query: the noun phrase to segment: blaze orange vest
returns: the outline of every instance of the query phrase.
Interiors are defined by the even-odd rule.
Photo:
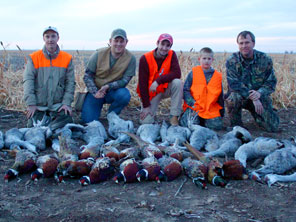
[[[67,68],[72,58],[73,57],[69,54],[63,51],[59,51],[59,52],[58,56],[54,59],[51,60],[46,58],[44,55],[42,50],[38,50],[30,55],[32,59],[34,66],[35,70],[36,69],[43,67],[54,67]]]
[[[195,103],[193,108],[184,102],[183,107],[184,112],[188,108],[190,108],[196,112],[197,112],[199,116],[205,119],[210,119],[215,118],[220,116],[219,110],[223,108],[217,103],[218,98],[222,91],[222,74],[215,70],[213,75],[211,79],[207,85],[205,76],[201,66],[197,66],[192,68],[193,75],[192,76],[192,84],[190,89],[192,95],[196,102]]]
[[[173,50],[169,50],[167,57],[165,59],[162,64],[161,68],[158,71],[158,66],[156,61],[154,57],[154,51],[156,50],[153,50],[149,52],[144,54],[145,57],[148,64],[149,70],[148,91],[152,84],[159,76],[168,74],[170,72],[172,56],[173,54]],[[149,91],[149,99],[151,102],[151,99],[157,95],[159,93],[163,93],[166,89],[168,87],[168,83],[164,83],[162,84],[161,84],[157,87],[156,92],[153,92]],[[137,92],[139,96],[140,97],[141,97],[139,87],[139,83],[137,87]]]

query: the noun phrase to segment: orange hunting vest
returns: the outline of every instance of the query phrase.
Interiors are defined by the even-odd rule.
[[[188,108],[190,108],[198,113],[199,116],[205,119],[210,119],[215,118],[220,116],[219,110],[223,108],[217,103],[218,98],[222,91],[222,74],[215,70],[213,75],[211,79],[207,85],[206,79],[201,66],[197,66],[192,68],[192,84],[190,89],[192,95],[196,102],[195,103],[193,108],[184,102],[183,107],[184,112]]]
[[[59,53],[57,57],[51,60],[45,57],[42,50],[38,50],[30,55],[32,59],[34,66],[35,69],[37,69],[45,67],[51,67],[67,68],[72,58],[73,57],[69,54],[63,51],[59,51]]]
[[[169,50],[167,57],[165,59],[162,64],[161,68],[158,71],[158,66],[156,61],[154,57],[154,51],[156,50],[153,50],[149,52],[144,54],[145,57],[148,64],[149,70],[148,91],[152,84],[159,76],[168,74],[170,72],[172,56],[173,54],[173,50]],[[168,87],[168,83],[164,83],[162,84],[161,84],[157,87],[156,92],[150,92],[149,90],[149,99],[151,102],[151,99],[157,95],[159,93],[163,93],[166,89]],[[139,83],[137,87],[137,92],[139,96],[140,97],[141,97],[139,87]]]

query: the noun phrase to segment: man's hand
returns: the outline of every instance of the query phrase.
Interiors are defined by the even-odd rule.
[[[64,110],[66,115],[69,114],[71,117],[72,115],[72,108],[71,107],[66,105],[62,105],[62,107],[57,111],[59,112],[63,110]]]
[[[106,94],[108,89],[109,89],[109,85],[106,85],[102,86],[100,90],[99,89],[95,95],[95,98],[104,98]]]
[[[152,115],[151,107],[149,106],[150,107],[143,108],[140,114],[140,119],[143,120],[147,117],[148,114]]]
[[[155,80],[151,85],[149,89],[149,91],[154,92],[156,92],[157,86],[158,88],[158,84]]]
[[[263,106],[262,105],[262,104],[259,99],[257,100],[253,100],[253,105],[254,103],[255,110],[257,114],[262,115],[262,114],[264,110]]]
[[[249,93],[249,97],[247,97],[253,101],[258,100],[259,100],[261,96],[260,92],[254,90],[250,90]]]
[[[28,106],[26,113],[26,117],[29,119],[33,117],[36,110],[37,110],[37,106],[35,105],[32,105]]]

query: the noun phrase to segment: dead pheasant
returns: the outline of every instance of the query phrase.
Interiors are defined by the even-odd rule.
[[[158,159],[159,164],[161,168],[164,173],[164,180],[167,181],[171,181],[175,179],[179,176],[180,176],[182,172],[182,168],[181,163],[177,160],[171,157],[166,156],[162,156],[164,157]]]
[[[195,185],[202,188],[203,189],[207,189],[206,183],[207,171],[207,166],[204,165],[201,161],[189,158],[186,158],[186,159],[182,161],[182,166],[184,170],[186,175],[191,179]]]
[[[164,174],[161,170],[161,168],[157,160],[154,156],[152,156],[142,160],[141,165],[144,168],[137,172],[136,176],[139,182],[144,181],[142,180],[156,181],[159,183],[163,178]]]
[[[100,152],[102,157],[108,157],[111,158],[109,159],[114,158],[116,162],[117,161],[119,160],[119,153],[118,149],[114,146],[110,145],[104,145],[101,147],[101,151]]]
[[[42,177],[48,178],[53,176],[57,169],[58,163],[59,165],[59,160],[56,154],[48,154],[47,155],[39,156],[37,159],[36,163],[37,167],[38,167],[36,171],[34,171],[31,175],[31,179],[35,181],[37,181]]]
[[[163,146],[159,145],[157,146],[162,152],[168,156],[169,156],[176,159],[181,162],[183,161],[183,156],[184,152],[187,152],[185,151],[180,149],[179,146],[179,142],[178,138],[176,139],[174,144],[170,146]]]
[[[141,154],[143,157],[144,158],[151,157],[149,156],[154,155],[154,157],[158,159],[162,157],[163,155],[159,148],[156,145],[150,144],[144,141],[139,137],[136,135],[132,133],[127,132],[123,132],[125,133],[135,140],[135,142],[139,145]]]
[[[36,159],[37,159],[36,155],[31,152],[27,150],[17,150],[16,153],[15,161],[13,165],[6,173],[4,177],[5,182],[7,182],[16,177],[20,174],[27,173],[28,173],[36,169]]]
[[[200,161],[207,166],[208,169],[207,174],[207,178],[208,182],[214,185],[223,187],[228,183],[220,176],[222,172],[222,165],[218,160],[214,158],[210,158],[206,157],[203,153],[196,149],[187,142],[187,143],[184,144],[191,153]]]
[[[131,159],[129,158],[139,159],[140,151],[138,147],[129,147],[131,148],[127,148],[120,151],[119,155],[119,159]]]
[[[86,186],[86,185],[99,183],[105,181],[113,176],[115,172],[114,163],[110,158],[106,157],[100,157],[102,158],[97,158],[97,159],[90,172],[88,175],[89,176],[84,176],[80,178],[80,181],[79,181],[81,185]]]
[[[80,178],[81,177],[89,174],[91,170],[94,163],[94,161],[92,158],[88,158],[88,159],[77,160],[77,161],[68,160],[60,162],[58,166],[57,165],[57,170],[55,176],[56,181],[60,183],[61,182],[63,182],[64,177],[76,178]]]
[[[81,146],[81,150],[82,149],[80,153],[79,154],[79,159],[86,159],[90,157],[91,157],[95,159],[99,157],[100,155],[101,147],[98,145],[92,145],[94,146],[89,146],[87,147]]]
[[[140,164],[134,159],[128,159],[126,160],[120,164],[120,171],[114,178],[113,176],[113,180],[115,183],[119,183],[120,181],[124,181],[124,183],[130,183],[137,182],[137,175],[136,177],[137,172],[141,170],[142,168]]]

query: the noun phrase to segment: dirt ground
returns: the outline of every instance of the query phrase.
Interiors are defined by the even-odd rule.
[[[295,207],[296,203],[296,183],[279,183],[271,187],[250,180],[240,181],[229,181],[228,185],[224,188],[209,185],[207,190],[202,190],[197,187],[184,175],[171,182],[163,182],[159,184],[152,182],[147,182],[117,185],[112,181],[81,187],[76,179],[66,179],[66,183],[58,184],[52,178],[39,180],[36,184],[30,181],[30,174],[20,176],[16,179],[6,184],[2,178],[0,181],[0,221],[112,221],[119,221],[123,222],[134,221],[158,222],[167,221],[217,221],[224,222],[228,221],[275,222],[281,221],[285,222],[296,221]],[[278,138],[288,138],[295,136],[296,124],[296,109],[279,110],[281,122],[279,133],[268,133],[255,126],[253,119],[247,112],[243,113],[245,125],[254,137],[263,136]],[[23,113],[0,109],[0,129],[4,132],[13,127],[21,128],[25,126],[26,119]],[[3,175],[15,161],[0,151],[0,174]],[[132,119],[137,127],[138,110],[134,108],[126,108],[120,116],[125,119]],[[107,127],[107,123],[104,112],[101,121]],[[159,121],[169,118],[165,115],[161,115]],[[248,171],[252,168],[253,161],[248,163]],[[218,132],[221,136],[226,130]],[[225,125],[229,124],[226,116]],[[161,113],[168,113],[166,109]]]

